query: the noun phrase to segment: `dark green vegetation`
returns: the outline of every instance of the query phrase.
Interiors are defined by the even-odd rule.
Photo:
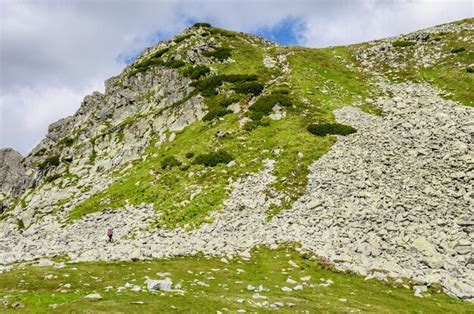
[[[179,68],[185,65],[186,63],[184,61],[180,60],[170,60],[168,61],[163,63],[163,64],[165,67],[174,68]]]
[[[72,263],[61,269],[50,267],[27,267],[0,274],[0,296],[8,295],[9,304],[19,301],[24,304],[24,308],[2,310],[8,312],[47,313],[87,313],[110,312],[133,313],[186,313],[198,311],[204,313],[214,313],[225,308],[234,313],[239,309],[244,309],[248,312],[262,312],[271,311],[270,307],[264,308],[253,307],[248,301],[267,301],[271,304],[281,302],[283,306],[279,308],[279,312],[288,313],[307,311],[311,313],[331,312],[412,313],[473,313],[474,305],[451,298],[432,289],[425,293],[426,298],[418,298],[413,295],[413,291],[393,283],[389,284],[374,280],[365,281],[363,277],[334,271],[326,264],[315,257],[308,255],[301,255],[289,247],[276,250],[262,248],[254,252],[250,262],[236,258],[228,264],[221,262],[218,258],[190,257],[158,261],[115,262],[111,263]],[[174,284],[181,283],[183,292],[150,293],[146,289],[136,292],[125,288],[118,292],[117,287],[124,287],[126,283],[143,287],[147,276],[154,279],[161,279],[156,272],[168,272]],[[284,292],[280,288],[295,286],[286,282],[289,277],[300,283],[305,283],[300,278],[311,276],[303,290]],[[257,287],[261,285],[270,291],[258,292],[268,299],[252,299],[256,292],[247,290],[248,284]],[[88,300],[83,297],[92,293],[99,293],[103,299],[99,300]],[[291,267],[290,261],[296,263],[300,268]],[[323,285],[329,279],[334,283],[328,286]],[[196,285],[197,280],[209,286]],[[45,279],[49,274],[52,279]],[[239,298],[245,301],[239,303]],[[64,287],[68,283],[70,288]]]
[[[308,126],[307,130],[311,133],[318,136],[333,135],[348,135],[356,132],[357,131],[353,127],[337,123],[322,123],[318,124],[312,124]]]
[[[219,164],[226,164],[233,160],[233,158],[230,154],[223,150],[219,150],[219,151],[199,155],[194,159],[193,164],[203,165],[209,167],[214,167],[218,165]]]
[[[416,42],[408,41],[403,41],[399,40],[401,41],[394,41],[392,44],[393,47],[407,47],[416,45]]]
[[[173,156],[169,156],[165,158],[164,158],[161,163],[161,168],[164,169],[170,168],[177,167],[181,166],[182,163],[177,159]]]
[[[208,77],[192,83],[191,86],[195,87],[197,92],[199,92],[202,96],[207,97],[219,94],[216,89],[226,82],[239,84],[240,83],[252,81],[255,81],[259,78],[255,75],[231,74],[229,75],[217,75]]]
[[[255,96],[259,95],[263,90],[264,88],[263,84],[260,83],[255,81],[248,81],[244,82],[238,82],[234,84],[233,90],[238,93],[243,94],[252,94]]]
[[[196,80],[210,73],[210,68],[204,65],[198,65],[196,66],[190,66],[184,69],[182,72],[183,75],[190,78],[194,80]]]
[[[38,165],[38,168],[41,170],[45,169],[49,167],[55,167],[59,165],[60,163],[60,156],[56,155],[54,156],[48,157],[47,159]]]
[[[466,51],[466,48],[462,47],[457,47],[459,48],[455,48],[451,49],[451,53],[457,53],[461,52]]]
[[[219,48],[214,48],[214,50],[210,51],[206,51],[202,54],[207,57],[211,57],[215,58],[220,61],[223,61],[231,57],[231,50],[230,48],[222,47],[217,47]]]
[[[211,121],[215,119],[216,118],[221,117],[227,114],[228,114],[233,112],[225,108],[221,108],[217,107],[219,108],[214,108],[210,109],[208,113],[203,117],[203,121]]]
[[[211,27],[211,24],[209,23],[203,22],[199,22],[197,23],[196,23],[192,26],[193,28],[206,27]]]
[[[273,94],[269,95],[263,96],[256,101],[254,105],[250,107],[250,117],[255,120],[260,120],[262,117],[271,113],[274,106],[277,105],[284,107],[288,107],[292,106],[292,101],[287,95],[283,94]]]
[[[66,137],[62,139],[59,143],[60,145],[64,145],[68,147],[70,147],[74,144],[77,139],[78,138],[72,137]]]

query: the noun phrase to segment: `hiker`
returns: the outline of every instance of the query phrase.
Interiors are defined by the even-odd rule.
[[[109,227],[107,230],[107,235],[109,239],[108,243],[109,242],[112,242],[113,231],[112,228]]]

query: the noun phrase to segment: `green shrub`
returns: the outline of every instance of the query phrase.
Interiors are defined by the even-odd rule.
[[[244,82],[236,82],[233,88],[237,93],[244,94],[249,94],[258,95],[262,92],[264,88],[263,84],[260,83],[256,81],[248,81]]]
[[[467,67],[466,70],[467,73],[474,73],[474,68],[472,67]]]
[[[212,27],[210,23],[203,22],[200,22],[196,23],[192,26],[193,28],[206,27]]]
[[[46,148],[43,148],[41,149],[34,154],[35,157],[43,156],[46,151]]]
[[[215,118],[223,116],[227,114],[232,113],[233,112],[225,108],[221,108],[217,107],[219,108],[214,108],[209,111],[203,118],[203,121],[210,121],[215,119]]]
[[[227,82],[233,83],[250,81],[254,81],[258,80],[258,76],[254,74],[231,74],[227,75],[222,75],[224,81]]]
[[[18,229],[22,230],[26,228],[25,227],[24,223],[22,219],[17,219],[17,223]]]
[[[194,67],[190,66],[185,68],[182,72],[183,75],[190,78],[195,80],[200,78],[210,73],[210,68],[205,65],[198,65]]]
[[[201,165],[214,167],[220,163],[222,163],[226,164],[233,160],[233,158],[230,154],[223,150],[220,150],[216,152],[211,152],[207,154],[202,154],[197,156],[193,162],[193,164],[199,164]]]
[[[249,109],[250,111],[249,116],[254,120],[260,120],[262,117],[271,113],[275,105],[286,106],[292,106],[291,99],[287,95],[281,94],[270,94],[272,95],[261,96]]]
[[[311,133],[318,136],[333,135],[346,135],[351,134],[356,132],[357,130],[350,126],[337,123],[322,123],[320,124],[312,124],[307,127],[307,130]]]
[[[416,44],[416,42],[410,41],[398,40],[400,41],[394,41],[392,44],[393,47],[405,47],[412,46]]]
[[[60,163],[60,156],[56,155],[57,156],[53,156],[49,157],[44,161],[38,165],[38,167],[41,171],[49,166],[58,166]]]
[[[182,35],[175,38],[174,39],[173,41],[176,43],[179,43],[192,36],[192,34],[188,34],[186,35]]]
[[[46,177],[45,182],[49,183],[52,182],[61,177],[61,175],[57,174],[56,174]]]
[[[221,83],[227,82],[234,83],[248,81],[255,81],[258,77],[255,75],[248,75],[233,74],[229,75],[217,75],[205,78],[191,83],[191,86],[195,87],[197,92],[201,93],[202,96],[207,97],[217,95],[216,87],[217,88],[223,84]]]
[[[64,145],[68,147],[71,147],[74,143],[76,140],[76,138],[66,137],[62,139],[59,143],[60,145]]]
[[[467,49],[464,47],[460,47],[456,48],[453,48],[451,51],[451,53],[457,53],[465,51]]]
[[[229,48],[224,47],[221,47],[217,48],[213,48],[215,49],[211,51],[207,51],[203,52],[203,55],[207,57],[213,57],[218,60],[221,61],[223,61],[231,57],[231,49]]]
[[[165,54],[165,53],[169,51],[170,48],[166,47],[167,48],[164,48],[160,50],[159,50],[150,56],[151,59],[154,59],[159,58]]]
[[[271,91],[271,94],[283,94],[287,95],[289,94],[289,90],[287,89],[281,88],[277,88],[279,89],[273,89],[275,90]]]
[[[160,50],[159,50],[153,54],[148,58],[140,62],[139,64],[135,65],[133,70],[129,72],[128,77],[131,77],[137,74],[145,71],[151,67],[164,64],[163,60],[161,58],[165,53],[169,51],[169,48],[164,48]]]
[[[193,158],[195,154],[193,153],[195,152],[189,152],[185,154],[185,157],[189,159]]]
[[[170,60],[162,64],[166,67],[173,68],[179,68],[187,64],[184,61],[180,60]]]
[[[209,32],[214,35],[219,35],[227,37],[235,37],[236,35],[235,33],[230,31],[218,28],[212,28],[208,30],[210,31]]]
[[[164,169],[170,168],[170,169],[177,166],[177,167],[181,166],[182,162],[177,159],[173,156],[169,156],[165,158],[164,158],[161,163],[161,168]]]
[[[255,129],[260,126],[261,126],[265,127],[270,125],[271,124],[267,121],[261,121],[262,117],[260,117],[260,118],[246,123],[243,127],[243,129],[247,131],[251,131]]]

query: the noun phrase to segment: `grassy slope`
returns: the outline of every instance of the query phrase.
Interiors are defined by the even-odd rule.
[[[277,159],[274,174],[277,178],[274,187],[289,196],[282,207],[272,209],[270,216],[283,209],[304,192],[306,185],[309,164],[324,154],[334,142],[334,137],[315,137],[305,130],[308,124],[315,121],[334,121],[332,110],[351,103],[360,97],[366,96],[370,88],[367,84],[367,78],[360,73],[348,68],[334,56],[339,50],[325,49],[316,50],[300,48],[273,48],[265,52],[262,48],[254,46],[244,37],[237,36],[231,38],[219,37],[223,45],[232,47],[232,57],[236,62],[228,64],[214,64],[221,74],[257,74],[261,82],[267,83],[267,88],[271,90],[276,87],[268,84],[271,79],[282,74],[277,70],[270,70],[265,68],[262,61],[265,54],[272,55],[291,52],[289,59],[292,71],[290,76],[282,81],[289,85],[294,106],[288,110],[288,117],[279,121],[270,121],[269,126],[261,126],[250,132],[239,129],[238,121],[244,114],[229,114],[216,123],[198,122],[187,128],[172,142],[157,148],[151,146],[147,152],[149,156],[146,161],[136,164],[128,173],[107,189],[93,196],[74,209],[69,218],[76,219],[86,214],[109,207],[116,208],[122,207],[127,201],[133,204],[152,203],[157,211],[162,214],[156,223],[162,226],[172,227],[185,224],[198,225],[203,222],[212,210],[218,210],[229,193],[225,188],[230,177],[234,179],[247,173],[260,171],[262,167],[262,161],[267,158]],[[223,148],[234,156],[238,166],[230,169],[223,165],[212,168],[193,165],[184,157],[186,153],[192,152],[196,155],[212,151],[218,148]],[[184,170],[177,168],[162,170],[160,166],[162,160],[169,156],[174,156],[190,168]],[[226,131],[230,134],[220,140],[214,135],[219,131]],[[274,148],[282,149],[281,155],[276,157],[270,152]],[[199,188],[202,192],[191,200],[190,195]],[[240,96],[243,105],[249,97]],[[303,102],[304,98],[310,99],[309,105]],[[324,87],[328,91],[324,94],[319,89]],[[302,158],[297,157],[298,152],[304,153]]]
[[[474,106],[474,73],[468,73],[466,68],[474,66],[474,47],[473,32],[465,30],[464,31],[449,33],[442,33],[431,35],[428,41],[422,44],[418,43],[412,46],[395,48],[404,52],[405,57],[400,58],[400,61],[405,62],[410,66],[403,69],[395,68],[390,68],[386,63],[380,63],[377,68],[379,72],[384,74],[396,82],[403,81],[426,82],[435,86],[446,92],[445,97],[459,102],[468,106]],[[444,57],[436,61],[434,65],[426,68],[416,67],[414,61],[416,52],[420,45],[424,45],[426,49],[434,50],[439,48]],[[459,21],[455,24],[474,23],[474,18]],[[355,53],[355,47],[365,45],[364,44],[346,47]],[[464,48],[464,51],[456,53],[450,52],[457,48]]]
[[[313,259],[301,255],[292,249],[284,248],[273,250],[262,248],[254,253],[250,261],[235,260],[227,264],[217,259],[200,257],[192,258],[179,258],[170,260],[105,263],[88,263],[68,264],[64,269],[56,269],[49,267],[28,267],[0,274],[0,296],[9,295],[10,304],[17,300],[25,305],[24,312],[52,312],[56,313],[102,311],[127,313],[132,312],[212,312],[226,308],[231,311],[240,309],[259,310],[247,301],[264,302],[280,302],[285,305],[280,311],[291,313],[300,310],[339,312],[347,312],[355,310],[378,313],[422,312],[429,313],[444,313],[451,312],[466,313],[474,311],[474,305],[450,298],[446,295],[430,291],[426,298],[416,298],[411,290],[374,280],[366,281],[361,277],[328,270]],[[175,284],[180,282],[184,291],[183,295],[177,292],[158,293],[154,294],[147,291],[134,292],[126,289],[119,293],[116,289],[124,286],[127,282],[134,285],[144,286],[145,276],[158,280],[157,272],[169,272],[172,280]],[[290,277],[302,284],[300,277],[312,276],[303,290],[288,292],[280,291],[283,286],[291,287],[296,285],[285,282]],[[250,284],[256,287],[261,285],[270,291],[258,292],[268,299],[252,299],[253,292],[245,288]],[[82,297],[95,291],[104,298],[99,301],[87,300]],[[334,283],[326,288],[318,285],[324,283],[321,278],[325,280],[331,279]],[[43,279],[49,273],[58,277],[53,279]],[[60,287],[66,283],[72,284],[68,290]],[[290,259],[297,264],[299,268],[292,267],[289,263]],[[209,287],[197,285],[197,280],[206,283]],[[143,301],[143,305],[133,304],[134,301]],[[107,292],[104,288],[109,286],[114,288]],[[51,304],[57,304],[56,309],[52,311]],[[237,299],[245,299],[244,303],[238,303]],[[288,303],[294,303],[294,307],[288,307]]]

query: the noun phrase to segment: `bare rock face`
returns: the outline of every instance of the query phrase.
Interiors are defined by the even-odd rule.
[[[0,201],[2,201],[5,196],[15,194],[22,190],[23,186],[27,183],[28,177],[26,174],[26,170],[22,164],[23,156],[18,152],[10,148],[0,149]]]

